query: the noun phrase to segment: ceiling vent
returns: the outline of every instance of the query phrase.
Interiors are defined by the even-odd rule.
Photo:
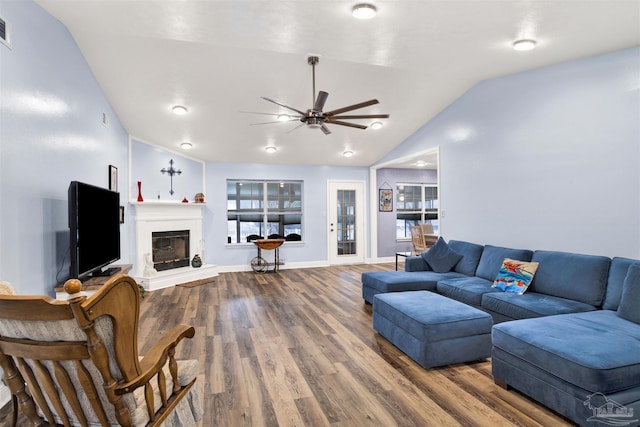
[[[9,38],[9,26],[6,22],[6,21],[1,18],[0,19],[0,42],[8,47],[10,47]]]

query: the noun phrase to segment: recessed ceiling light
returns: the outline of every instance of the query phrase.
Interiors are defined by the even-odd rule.
[[[277,120],[283,122],[289,121],[292,118],[289,115],[285,114],[281,114],[277,116]]]
[[[270,153],[275,153],[277,151],[277,147],[273,146],[267,146],[265,149],[266,152],[272,154]]]
[[[381,122],[375,122],[370,125],[370,127],[375,130],[376,130],[380,129],[383,125],[383,123]]]
[[[182,142],[180,146],[182,149],[187,150],[191,149],[194,146],[189,142]]]
[[[354,152],[350,150],[347,150],[342,153],[343,156],[349,158],[347,157],[352,157],[354,154]]]
[[[185,115],[188,111],[186,107],[179,105],[175,105],[177,106],[172,107],[172,112],[177,115]]]
[[[415,166],[419,167],[423,167],[426,166],[427,163],[426,162],[422,160],[418,160],[415,164]]]
[[[352,14],[355,18],[360,19],[370,19],[376,16],[377,10],[375,6],[371,4],[367,3],[362,3],[354,6],[352,10]]]
[[[534,49],[536,46],[536,41],[528,39],[522,39],[524,40],[519,40],[514,42],[513,45],[513,49],[519,51],[526,51]]]

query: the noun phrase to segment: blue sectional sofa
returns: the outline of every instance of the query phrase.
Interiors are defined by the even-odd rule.
[[[504,388],[513,387],[579,424],[592,426],[619,425],[640,426],[640,261],[636,260],[551,251],[513,249],[452,240],[447,245],[462,257],[450,271],[435,272],[423,256],[407,257],[404,272],[369,272],[362,275],[363,299],[370,304],[377,293],[428,290],[484,311],[492,316],[494,323],[492,330],[492,370],[495,382]],[[538,268],[531,284],[524,294],[508,293],[491,287],[505,258],[538,262]]]

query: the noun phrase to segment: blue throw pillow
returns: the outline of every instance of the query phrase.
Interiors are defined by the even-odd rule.
[[[640,263],[637,263],[630,266],[624,281],[621,300],[617,312],[619,316],[627,320],[640,324],[640,310],[637,308],[640,307]]]
[[[421,255],[434,272],[440,273],[449,272],[458,262],[463,256],[449,247],[449,246],[441,236],[434,246],[427,251],[421,254]]]

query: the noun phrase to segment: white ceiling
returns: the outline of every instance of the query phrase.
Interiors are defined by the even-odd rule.
[[[366,22],[354,19],[349,12],[357,1],[267,0],[194,1],[174,0],[117,1],[35,0],[68,27],[127,132],[139,139],[178,151],[181,141],[191,141],[194,149],[185,154],[208,161],[297,164],[371,166],[480,80],[640,45],[640,0],[611,1],[457,0],[374,0],[379,16]],[[361,130],[329,124],[333,134],[326,136],[319,130],[301,128],[287,134],[297,123],[282,123],[254,126],[250,124],[274,120],[271,116],[241,112],[281,113],[284,109],[259,98],[264,95],[301,110],[312,107],[311,69],[306,58],[310,53],[321,56],[316,71],[317,89],[330,93],[324,111],[376,98],[380,104],[352,112],[363,114],[389,113],[382,130]],[[537,39],[538,48],[527,53],[511,50],[512,41],[523,38]],[[169,109],[178,103],[190,109],[186,116],[174,116]],[[274,155],[263,151],[268,144],[279,148]],[[350,159],[340,155],[346,149],[356,152]]]

